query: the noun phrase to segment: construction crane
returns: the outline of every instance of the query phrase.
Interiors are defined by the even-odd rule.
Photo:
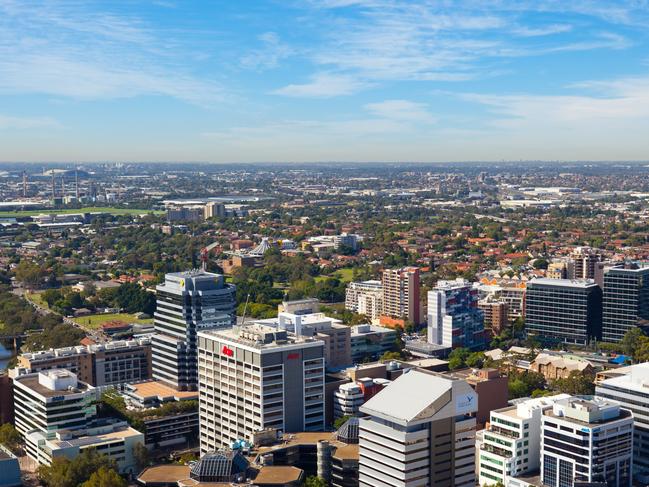
[[[201,249],[200,253],[201,267],[202,270],[205,271],[207,270],[207,261],[208,263],[209,255],[210,251],[219,245],[219,242],[214,242]]]

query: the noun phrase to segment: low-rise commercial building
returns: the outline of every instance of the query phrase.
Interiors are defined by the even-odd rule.
[[[351,327],[350,343],[351,353],[351,361],[354,363],[361,363],[365,358],[373,359],[377,359],[386,352],[393,349],[398,335],[394,329],[368,324],[362,324]]]
[[[23,368],[28,372],[36,372],[52,369],[65,369],[77,375],[80,381],[96,387],[143,381],[151,378],[151,342],[149,338],[140,338],[133,340],[114,341],[104,344],[99,344],[52,349],[43,351],[22,353],[18,358],[18,367]]]

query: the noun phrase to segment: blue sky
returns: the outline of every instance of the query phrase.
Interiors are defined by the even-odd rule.
[[[628,1],[538,0],[413,1],[377,0],[180,0],[91,2],[79,0],[42,1],[0,0],[0,161],[450,161],[485,160],[649,160],[649,3],[645,0]]]

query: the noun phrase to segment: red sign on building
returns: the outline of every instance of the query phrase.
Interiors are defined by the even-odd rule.
[[[290,353],[287,355],[287,359],[291,360],[292,359],[299,359],[300,355],[300,354],[296,352],[294,353]]]
[[[224,345],[221,350],[224,355],[231,357],[234,355],[234,351],[226,346],[227,345]]]

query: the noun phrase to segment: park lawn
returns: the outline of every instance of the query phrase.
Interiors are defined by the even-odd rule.
[[[343,282],[347,283],[353,281],[353,268],[342,268],[335,271],[329,275],[321,275],[316,277],[315,280],[317,282],[325,280],[329,278],[337,278]]]
[[[145,319],[137,319],[134,314],[124,313],[108,313],[104,314],[100,314],[81,316],[72,319],[81,326],[90,329],[99,329],[103,323],[114,321],[121,321],[127,323],[137,323],[141,324],[148,323],[153,323],[153,318]]]
[[[165,212],[144,209],[105,207],[82,207],[84,208],[72,209],[74,208],[57,209],[49,208],[37,210],[7,211],[0,211],[0,218],[15,218],[39,215],[40,214],[65,214],[88,213],[107,213],[115,215],[138,214],[149,213],[158,214],[162,214]]]

